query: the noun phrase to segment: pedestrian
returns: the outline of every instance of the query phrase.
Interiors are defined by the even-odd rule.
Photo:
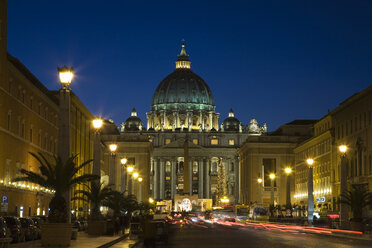
[[[120,228],[120,222],[119,217],[115,217],[117,218],[114,218],[114,235],[115,235],[119,234]]]

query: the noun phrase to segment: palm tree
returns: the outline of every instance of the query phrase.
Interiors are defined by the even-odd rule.
[[[138,204],[134,195],[130,195],[126,196],[124,194],[117,191],[113,191],[111,196],[107,198],[107,199],[104,203],[104,205],[112,209],[114,213],[114,216],[119,216],[121,211],[127,211],[129,214],[135,210],[138,209]]]
[[[343,194],[341,194],[341,197],[340,202],[350,206],[351,210],[353,213],[353,219],[356,221],[362,221],[362,219],[363,209],[368,206],[372,206],[372,193],[370,192],[364,187],[360,185],[352,185],[352,189],[351,191],[347,191]]]
[[[102,187],[104,183],[100,183],[96,181],[92,181],[88,186],[88,190],[79,190],[75,191],[75,196],[71,199],[74,200],[81,200],[86,201],[87,198],[90,202],[91,204],[91,217],[94,221],[95,220],[99,219],[101,215],[100,211],[100,207],[105,200],[113,194],[113,192],[109,186],[106,186]],[[81,194],[83,196],[78,196]]]
[[[19,171],[24,175],[11,180],[14,181],[24,181],[34,183],[46,188],[51,189],[55,191],[54,195],[49,205],[50,210],[48,218],[49,222],[60,223],[68,223],[67,203],[63,196],[66,193],[76,184],[82,183],[99,179],[99,176],[90,174],[85,174],[77,177],[78,170],[79,171],[89,164],[93,160],[89,160],[78,166],[74,161],[78,155],[74,155],[67,159],[67,161],[63,163],[60,157],[54,156],[54,163],[50,163],[43,154],[39,153],[39,156],[31,152],[30,153],[39,163],[39,169],[40,173],[37,173],[23,169]]]

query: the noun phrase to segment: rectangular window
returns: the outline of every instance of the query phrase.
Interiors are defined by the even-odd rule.
[[[38,110],[38,114],[41,115],[41,103],[39,103]]]
[[[30,107],[32,111],[33,108],[33,98],[31,96],[30,101]]]
[[[270,158],[265,158],[264,160],[263,158],[264,174],[264,186],[267,187],[271,186],[271,182],[270,175],[272,173],[276,174],[276,159]],[[273,183],[274,181],[274,188],[276,185],[275,179],[274,178]]]
[[[171,139],[167,138],[166,140],[165,138],[165,144],[167,144],[171,143]]]
[[[345,133],[346,131],[345,135],[348,136],[349,127],[348,126],[348,122],[346,122]]]
[[[354,133],[353,132],[353,121],[351,118],[350,123],[350,134]]]
[[[20,135],[21,135],[21,123],[20,118],[18,118],[17,127],[17,134]]]
[[[30,131],[30,142],[34,141],[33,140],[33,130],[31,126]]]
[[[38,144],[41,148],[41,134],[39,130],[38,137]]]
[[[9,110],[8,115],[8,125],[7,125],[9,132],[11,128],[11,113]]]
[[[234,145],[234,139],[229,139],[229,145]]]
[[[218,139],[212,139],[211,141],[211,145],[218,145]]]
[[[194,139],[192,140],[194,145],[195,143],[197,146],[198,142],[198,139]]]
[[[21,137],[24,138],[25,138],[25,123],[23,120],[22,124],[21,133]]]
[[[358,117],[355,117],[355,131],[357,131],[358,127]]]

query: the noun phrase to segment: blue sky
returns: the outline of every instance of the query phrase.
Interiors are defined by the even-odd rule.
[[[51,90],[59,89],[56,66],[68,65],[75,67],[76,75],[71,87],[93,114],[111,118],[119,124],[129,117],[131,109],[135,106],[141,119],[145,122],[145,113],[149,111],[153,94],[160,81],[175,69],[176,56],[179,52],[182,38],[186,39],[186,51],[190,55],[192,70],[203,78],[210,87],[215,99],[216,111],[221,113],[221,122],[227,115],[231,106],[234,110],[236,117],[246,125],[252,117],[260,123],[267,122],[269,132],[294,119],[319,119],[349,96],[371,85],[372,79],[372,1],[167,1],[88,1],[8,0],[8,51],[20,60]]]

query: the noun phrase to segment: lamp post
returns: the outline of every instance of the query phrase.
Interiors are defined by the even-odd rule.
[[[309,168],[308,173],[308,222],[310,226],[313,222],[314,203],[313,186],[313,166],[314,160],[310,158],[306,160],[306,162]]]
[[[59,119],[58,130],[59,128],[58,137],[58,155],[61,159],[64,164],[67,161],[71,154],[71,139],[70,116],[70,108],[71,102],[70,97],[71,91],[70,86],[73,76],[73,68],[64,66],[62,67],[58,67],[59,78],[61,86],[59,93]],[[66,201],[67,208],[68,214],[67,218],[69,223],[71,222],[71,196],[70,192],[71,190],[70,188],[64,197]]]
[[[263,180],[260,176],[257,180],[258,185],[259,183],[257,193],[258,197],[257,202],[261,202],[259,203],[263,202],[262,199],[262,194],[263,184],[262,186],[263,182]]]
[[[125,176],[125,166],[127,162],[127,157],[126,159],[125,157],[121,159],[120,162],[122,166],[121,169],[121,193],[124,193],[126,189],[125,184],[126,183]]]
[[[292,169],[290,167],[286,167],[288,168],[285,168],[285,172],[287,176],[286,189],[286,204],[287,208],[289,208],[291,204],[290,187],[290,174],[292,173]]]
[[[103,123],[102,119],[98,118],[97,118],[92,121],[93,126],[95,130],[94,137],[93,157],[93,167],[92,174],[95,175],[100,176],[100,169],[101,163],[100,165],[101,159],[101,151],[100,146],[101,144],[100,131],[103,124]]]
[[[342,145],[338,147],[341,154],[340,175],[340,199],[342,195],[346,193],[347,189],[347,175],[346,160],[346,156],[347,146],[343,145]],[[340,222],[341,228],[346,229],[348,226],[349,212],[349,208],[345,203],[341,203],[340,206]]]
[[[274,181],[276,177],[277,176],[273,173],[271,173],[270,172],[269,177],[271,181],[271,205],[275,206],[274,205]]]
[[[130,165],[130,166],[127,167],[127,174],[128,172],[127,176],[128,180],[127,179],[128,187],[127,186],[128,190],[127,189],[128,195],[131,195],[132,193],[132,174],[134,170],[134,167]]]
[[[138,202],[141,202],[142,200],[142,183],[143,179],[142,177],[138,177]]]
[[[115,167],[116,155],[115,153],[117,149],[117,144],[110,144],[109,147],[111,154],[110,160],[109,175],[109,184],[114,191],[115,188]]]

